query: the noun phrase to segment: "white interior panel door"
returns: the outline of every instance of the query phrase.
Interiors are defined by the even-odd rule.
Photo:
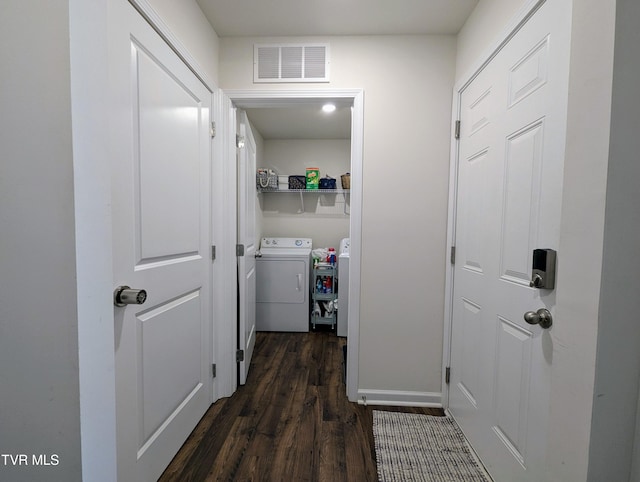
[[[114,286],[124,285],[147,290],[146,303],[113,308],[115,320],[118,480],[156,481],[211,403],[211,356],[210,216],[210,118],[211,94],[161,38],[125,0],[110,3],[110,69],[114,115],[112,126],[112,193]]]
[[[238,345],[243,354],[241,358],[239,369],[239,383],[244,386],[249,371],[251,358],[255,343],[256,331],[256,279],[255,258],[257,249],[255,236],[256,218],[256,147],[255,142],[248,119],[244,111],[239,111],[238,115],[240,136],[244,139],[244,146],[238,149],[238,243],[244,246],[244,254],[238,258],[239,287],[239,314]]]
[[[546,2],[527,22],[465,89],[461,96],[461,134],[459,148],[456,229],[456,262],[454,276],[450,395],[450,410],[496,481],[545,481],[546,442],[550,383],[552,343],[548,330],[524,322],[523,313],[544,308],[554,312],[555,291],[531,288],[533,250],[539,248],[558,249],[567,97],[570,23],[570,2]]]

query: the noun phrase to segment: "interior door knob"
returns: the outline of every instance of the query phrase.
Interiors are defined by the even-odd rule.
[[[118,286],[114,291],[114,305],[120,307],[130,304],[142,304],[146,301],[147,295],[146,291],[142,289],[132,289],[128,286]]]
[[[536,311],[538,312],[529,311],[524,314],[524,320],[528,323],[532,325],[539,324],[540,327],[546,329],[551,328],[553,320],[550,311],[545,308],[542,308]]]

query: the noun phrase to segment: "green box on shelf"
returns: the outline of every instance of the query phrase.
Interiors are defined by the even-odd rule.
[[[319,185],[319,169],[312,167],[306,169],[306,189],[318,189]]]

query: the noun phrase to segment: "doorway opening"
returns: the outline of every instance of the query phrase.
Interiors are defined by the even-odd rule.
[[[350,239],[350,253],[348,290],[349,294],[348,313],[348,354],[346,368],[346,385],[348,399],[356,402],[358,382],[358,356],[360,293],[360,270],[361,260],[360,256],[361,236],[363,141],[363,93],[362,89],[340,90],[323,90],[276,91],[234,90],[225,91],[234,108],[243,110],[248,113],[250,121],[252,115],[259,122],[268,112],[275,113],[298,112],[309,106],[319,106],[331,102],[339,108],[350,110],[349,135],[350,175],[348,235]],[[267,119],[263,125],[268,126],[268,114]]]

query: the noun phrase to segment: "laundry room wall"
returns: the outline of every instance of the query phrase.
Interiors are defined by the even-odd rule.
[[[349,236],[349,194],[322,194],[322,189],[316,193],[306,193],[302,195],[295,193],[262,193],[260,198],[264,220],[264,235],[276,237],[307,237],[313,239],[313,247],[334,247],[338,250],[340,240]],[[340,188],[340,175],[350,171],[350,139],[271,139],[265,141],[264,166],[275,169],[280,175],[305,175],[306,167],[319,167],[321,177],[328,175],[335,178]]]
[[[424,400],[441,401],[442,347],[449,153],[451,130],[451,92],[455,69],[455,36],[391,36],[255,38],[220,38],[220,86],[224,89],[249,89],[362,88],[364,92],[364,120],[362,246],[352,246],[352,250],[360,249],[362,258],[359,357],[359,390],[363,393],[376,393],[381,396],[404,397],[408,392]],[[331,82],[322,84],[253,84],[253,44],[257,43],[322,41],[331,44]]]

